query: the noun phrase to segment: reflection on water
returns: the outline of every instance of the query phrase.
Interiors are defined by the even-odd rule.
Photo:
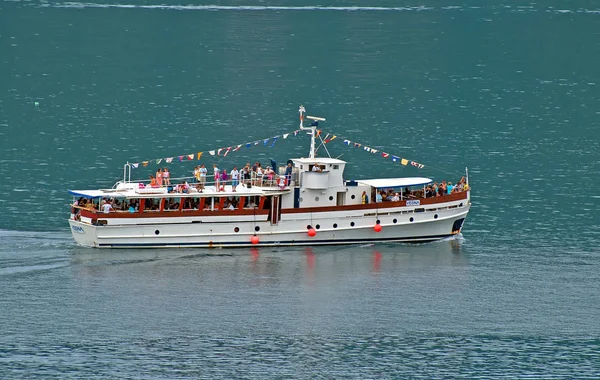
[[[469,264],[462,252],[463,241],[460,237],[437,242],[424,244],[383,244],[352,246],[312,247],[253,248],[245,249],[134,249],[123,250],[117,249],[104,250],[85,248],[75,246],[69,250],[72,265],[99,269],[93,269],[101,272],[103,267],[130,265],[159,267],[164,266],[177,267],[181,265],[203,271],[216,265],[237,272],[249,270],[259,277],[277,277],[287,272],[300,270],[307,278],[339,272],[350,271],[357,273],[384,272],[402,271],[411,268],[444,267],[462,267]]]

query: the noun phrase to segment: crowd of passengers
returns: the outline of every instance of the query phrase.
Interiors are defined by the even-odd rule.
[[[278,176],[273,168],[269,166],[264,167],[257,161],[253,166],[249,162],[239,170],[235,165],[232,170],[222,169],[218,168],[217,164],[213,164],[211,177],[217,191],[224,191],[226,185],[231,185],[234,193],[238,185],[245,186],[276,186],[283,188],[290,184],[293,170],[292,163],[288,162],[284,175]],[[209,176],[209,171],[203,164],[195,167],[192,173],[192,184],[187,181],[177,184],[171,184],[171,173],[168,168],[159,168],[155,174],[149,176],[149,187],[154,188],[167,187],[169,193],[189,193],[192,187],[198,191],[203,192]]]
[[[139,211],[139,200],[135,199],[127,201],[125,200],[120,201],[116,198],[105,198],[99,203],[82,197],[74,202],[73,206],[77,206],[75,213],[81,208],[92,211],[99,210],[107,214],[112,211],[135,212]],[[175,211],[180,209],[180,202],[184,201],[183,206],[183,210],[198,210],[201,204],[199,198],[167,198],[164,203],[163,210],[168,211]],[[220,198],[206,198],[203,209],[205,211],[215,210],[220,210]],[[240,200],[235,197],[227,197],[224,201],[223,206],[223,210],[233,210],[238,209]],[[144,209],[148,211],[159,211],[161,199],[146,199]],[[256,197],[245,197],[244,208],[252,209],[258,207]]]
[[[465,191],[469,189],[466,179],[464,176],[454,185],[450,182],[443,181],[439,184],[436,182],[427,186],[424,190],[422,189],[414,191],[410,191],[408,188],[404,188],[402,195],[392,189],[376,191],[374,188],[371,195],[371,199],[375,199],[376,203],[389,201],[396,202],[400,201],[400,200],[437,197]],[[363,192],[362,199],[362,203],[370,203],[365,191]]]

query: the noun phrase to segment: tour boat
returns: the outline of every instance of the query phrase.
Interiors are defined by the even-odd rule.
[[[110,189],[86,190],[69,190],[74,199],[69,222],[75,242],[82,246],[102,248],[224,247],[306,246],[403,242],[427,242],[451,237],[460,233],[471,204],[467,172],[460,188],[448,194],[431,193],[432,179],[421,177],[386,178],[345,180],[343,174],[346,162],[337,158],[317,156],[315,146],[318,131],[314,121],[321,121],[326,119],[308,116],[314,122],[309,126],[304,126],[304,108],[300,107],[300,129],[310,134],[310,150],[307,158],[290,158],[287,167],[280,167],[276,179],[269,181],[253,176],[237,185],[216,183],[199,186],[184,184],[185,190],[176,186],[151,187],[141,181],[131,181],[132,165],[125,164],[123,179]],[[385,199],[376,194],[391,194]]]

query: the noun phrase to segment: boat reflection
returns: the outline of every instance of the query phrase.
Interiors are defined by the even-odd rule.
[[[250,287],[290,281],[305,285],[331,281],[335,279],[344,279],[348,276],[375,275],[379,276],[390,275],[402,276],[416,272],[434,272],[444,270],[450,270],[457,273],[467,271],[469,264],[464,250],[462,238],[456,238],[427,244],[409,245],[402,244],[324,247],[225,249],[205,250],[201,249],[117,250],[102,250],[74,247],[71,251],[71,263],[80,275],[100,276],[120,267],[130,266],[137,276],[153,276],[150,272],[161,273],[161,277],[170,277],[183,278],[187,276],[205,278],[211,277],[216,278],[223,277],[227,280],[246,281]]]

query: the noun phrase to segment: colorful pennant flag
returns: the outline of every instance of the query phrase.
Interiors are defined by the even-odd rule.
[[[147,167],[148,165],[148,161],[143,161],[142,163],[144,167]]]
[[[194,158],[194,154],[191,154],[187,155],[188,160],[193,160]]]
[[[200,160],[202,156],[203,152],[198,152],[197,155],[197,160]]]
[[[388,153],[382,152],[382,157],[384,158],[388,158],[389,156],[389,154]]]
[[[406,166],[408,164],[408,160],[403,158],[402,160],[401,158],[401,164]]]
[[[172,157],[167,157],[169,158],[165,158],[165,160],[167,163],[171,163],[172,162],[174,158]]]
[[[399,159],[399,157],[394,155],[392,155],[392,160],[393,162],[397,162]]]
[[[135,163],[131,164],[133,168],[138,168],[139,164],[140,163]]]

